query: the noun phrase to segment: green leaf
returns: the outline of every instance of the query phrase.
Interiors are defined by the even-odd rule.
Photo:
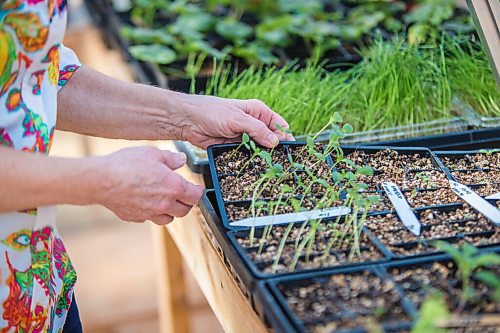
[[[223,37],[234,42],[238,42],[242,43],[252,35],[253,31],[252,27],[242,22],[238,21],[234,19],[228,19],[230,18],[224,20],[218,21],[215,26],[215,29],[218,34]]]
[[[210,30],[213,26],[215,22],[215,18],[210,14],[206,12],[201,11],[196,13],[187,13],[182,15],[178,17],[176,21],[170,26],[173,32],[181,34],[181,35],[187,31],[205,32]]]
[[[272,166],[273,173],[274,172],[278,174],[283,172],[283,166],[279,163],[277,163]]]
[[[264,64],[273,64],[277,63],[279,59],[273,55],[270,48],[257,42],[250,42],[243,45],[237,46],[233,48],[232,53],[237,57],[243,58],[249,64],[259,65]]]
[[[340,123],[343,122],[343,117],[339,114],[341,113],[335,112],[332,117],[332,122],[336,123]]]
[[[292,23],[292,17],[288,15],[283,15],[285,16],[272,17],[265,20],[260,23],[256,26],[256,37],[260,40],[267,44],[274,46],[286,47],[292,42],[289,31],[289,28]]]
[[[120,34],[125,38],[136,43],[141,44],[160,44],[171,45],[176,42],[175,38],[164,30],[162,29],[152,29],[137,27],[124,26],[120,30]]]
[[[293,167],[298,170],[301,171],[304,169],[304,165],[299,163],[293,163]]]
[[[149,45],[138,45],[132,46],[128,48],[129,52],[137,59],[142,61],[160,64],[168,64],[174,62],[176,59],[176,53],[171,49],[163,45],[155,44]]]
[[[438,322],[449,318],[449,311],[447,307],[443,296],[433,293],[425,299],[420,308],[418,319],[411,331],[413,333],[426,333],[430,332],[437,333],[444,333],[448,331],[445,329],[439,329],[437,326]]]
[[[209,55],[219,60],[223,59],[226,55],[224,53],[210,46],[206,41],[202,40],[190,40],[180,44],[179,48],[182,52],[186,54],[193,53],[204,53]]]
[[[354,130],[352,125],[347,123],[343,125],[342,130],[345,133],[352,133]]]
[[[487,285],[494,288],[500,288],[500,276],[494,272],[490,271],[483,270],[478,272],[473,276],[476,278]]]
[[[256,145],[254,141],[250,141],[249,143],[252,150],[255,151],[257,150]]]
[[[242,136],[242,142],[244,143],[248,143],[250,140],[250,138],[248,134],[247,133],[243,133]]]
[[[263,150],[259,153],[259,156],[263,158],[268,165],[271,165],[272,163],[272,158],[271,156],[267,151]]]
[[[362,175],[371,176],[373,175],[373,170],[370,166],[366,165],[365,166],[359,167],[357,167],[357,172]]]
[[[428,35],[431,30],[431,27],[427,24],[423,23],[419,23],[414,25],[409,28],[408,33],[408,40],[411,45],[417,45],[422,43],[426,40]]]
[[[495,253],[488,253],[477,256],[475,259],[475,266],[478,267],[484,267],[496,265],[500,265],[500,255],[499,255]]]
[[[391,32],[398,32],[402,30],[403,29],[403,25],[402,22],[397,19],[393,17],[389,17],[385,19],[384,24],[385,28]]]

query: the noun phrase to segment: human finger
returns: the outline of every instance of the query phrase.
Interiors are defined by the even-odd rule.
[[[168,215],[164,214],[166,215],[158,215],[151,218],[151,221],[156,224],[159,225],[166,225],[172,222],[174,218],[172,216]]]

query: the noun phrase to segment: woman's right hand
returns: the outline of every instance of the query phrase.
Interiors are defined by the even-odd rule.
[[[174,217],[180,217],[185,216],[202,195],[203,191],[202,187],[189,182],[174,171],[185,164],[186,158],[185,154],[165,151],[152,147],[137,147],[124,149],[110,155],[96,158],[99,165],[101,182],[97,200],[104,206],[111,210],[122,220],[134,222],[142,222],[150,220],[159,225],[164,225],[170,223]]]

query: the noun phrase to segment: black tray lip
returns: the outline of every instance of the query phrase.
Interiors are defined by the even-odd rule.
[[[263,316],[273,329],[277,333],[285,333],[296,332],[297,329],[293,323],[284,311],[274,296],[269,289],[268,282],[265,280],[261,281],[258,281],[256,285],[254,300],[265,310]]]
[[[305,332],[304,326],[302,325],[301,321],[296,318],[293,312],[288,305],[285,298],[277,286],[281,283],[300,283],[300,281],[305,281],[317,279],[323,279],[336,274],[345,274],[356,273],[364,271],[369,271],[380,277],[393,281],[396,290],[401,298],[401,304],[404,310],[413,318],[416,314],[417,307],[407,296],[398,283],[395,282],[388,270],[394,267],[403,267],[423,265],[435,262],[450,261],[454,260],[447,254],[434,254],[423,257],[394,260],[388,262],[356,267],[351,267],[340,270],[329,270],[321,272],[306,272],[296,275],[282,276],[278,276],[265,280],[268,290],[276,300],[273,304],[278,303],[281,308],[281,313],[286,315],[281,321],[287,324],[294,324],[298,332]],[[500,253],[500,245],[492,248],[479,248],[477,253]],[[411,326],[412,322],[401,322],[400,325]]]
[[[227,231],[223,225],[216,211],[219,207],[214,207],[209,197],[210,193],[216,194],[214,189],[206,189],[204,192],[199,202],[200,209],[214,235],[224,252],[224,256],[226,256],[229,262],[233,267],[249,294],[253,296],[256,284],[258,281],[252,274],[250,270],[246,265],[246,262],[242,260],[239,254],[228,240]]]

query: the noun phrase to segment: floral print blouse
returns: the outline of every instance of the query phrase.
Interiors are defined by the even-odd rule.
[[[57,93],[79,66],[77,58],[72,51],[62,45],[66,24],[66,0],[1,0],[0,5],[0,145],[15,149],[48,155],[56,123]],[[40,207],[24,212],[14,212],[0,215],[0,332],[61,332],[71,303],[76,274],[55,225],[56,207]]]

